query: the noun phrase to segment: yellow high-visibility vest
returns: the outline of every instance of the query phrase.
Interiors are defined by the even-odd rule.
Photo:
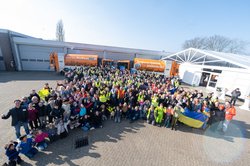
[[[99,98],[100,102],[105,103],[107,100],[105,95],[103,95],[99,96]]]
[[[98,89],[99,88],[101,83],[100,82],[96,82],[95,85]]]
[[[106,99],[109,100],[110,100],[111,92],[108,92],[106,95]]]
[[[157,97],[153,97],[152,100],[152,105],[155,107],[159,106],[158,105],[157,99],[159,99]]]
[[[141,99],[144,99],[144,95],[138,95],[138,100],[136,101],[141,101]]]
[[[39,97],[43,100],[45,100],[45,96],[46,98],[50,93],[48,89],[44,89],[44,88],[38,91],[38,93]]]
[[[109,112],[110,112],[114,111],[114,107],[109,106],[108,108],[107,108]]]

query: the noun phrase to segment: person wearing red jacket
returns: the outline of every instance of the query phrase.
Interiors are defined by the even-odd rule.
[[[38,118],[37,120],[38,116],[37,118],[38,111],[31,102],[28,106],[28,116],[29,124],[32,130],[35,128],[36,130],[38,127],[38,120],[37,122]]]
[[[222,129],[223,134],[224,133],[227,131],[229,123],[230,123],[233,118],[236,114],[236,110],[235,107],[228,102],[226,102],[225,105],[225,120],[219,124],[219,128]]]
[[[46,140],[49,140],[49,135],[47,133],[43,132],[40,130],[38,130],[35,134],[35,140],[36,146],[40,151],[45,149],[47,146]]]

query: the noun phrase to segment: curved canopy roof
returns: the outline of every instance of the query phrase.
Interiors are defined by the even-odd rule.
[[[219,66],[236,68],[240,68],[249,69],[250,71],[250,56],[234,54],[230,53],[217,52],[213,51],[203,50],[192,48],[191,48],[163,57],[162,60],[173,60],[179,63],[189,62],[195,64],[202,65]]]

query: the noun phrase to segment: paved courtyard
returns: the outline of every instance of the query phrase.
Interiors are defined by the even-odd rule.
[[[30,160],[23,156],[22,157],[25,161],[24,165],[68,165],[109,166],[164,166],[169,165],[180,166],[178,165],[187,166],[224,166],[248,166],[250,162],[250,112],[245,111],[237,108],[237,115],[230,126],[227,134],[223,136],[210,130],[204,131],[197,129],[193,129],[186,126],[180,126],[176,132],[169,129],[157,127],[149,125],[142,121],[130,124],[126,120],[119,124],[115,124],[111,121],[104,122],[104,128],[90,131],[86,133],[79,129],[73,130],[67,138],[58,141],[52,144],[44,151],[38,154],[34,159]],[[13,100],[23,96],[28,95],[31,89],[39,90],[46,81],[53,87],[55,87],[56,81],[64,78],[55,73],[45,72],[0,72],[0,114],[6,113],[13,105]],[[7,160],[4,154],[4,145],[11,139],[15,139],[14,129],[10,124],[12,119],[4,120],[0,120],[0,164],[2,164]],[[75,139],[87,135],[89,138],[89,145],[78,149],[74,149],[74,143]]]

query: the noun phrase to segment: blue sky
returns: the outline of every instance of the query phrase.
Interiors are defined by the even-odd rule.
[[[246,0],[39,0],[0,0],[0,28],[13,30],[21,33],[45,39],[55,39],[56,22],[60,19],[64,21],[66,41],[106,45],[135,48],[147,49],[173,52],[181,50],[182,45],[185,40],[197,37],[209,36],[215,34],[250,42],[250,1]],[[248,44],[247,53],[250,53],[250,47]]]

